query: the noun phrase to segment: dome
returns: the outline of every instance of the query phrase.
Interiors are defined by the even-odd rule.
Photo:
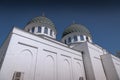
[[[66,29],[65,30],[63,33],[62,38],[68,34],[76,32],[82,35],[85,35],[90,37],[91,39],[91,35],[88,29],[83,25],[74,23],[75,24],[72,24]]]
[[[61,41],[66,44],[69,45],[79,44],[80,43],[88,41],[86,42],[92,42],[92,37],[89,31],[84,25],[74,23],[72,24],[67,28],[65,30],[63,33]]]
[[[37,17],[36,17],[30,20],[25,27],[25,31],[27,31],[34,34],[38,36],[42,36],[47,37],[45,36],[56,39],[56,35],[57,33],[54,23],[48,18],[44,16],[39,16]]]
[[[56,29],[55,26],[51,20],[44,16],[39,16],[32,19],[32,20],[27,23],[27,25],[34,23],[37,24],[35,23],[39,23],[39,25],[48,27],[55,31],[56,33]]]

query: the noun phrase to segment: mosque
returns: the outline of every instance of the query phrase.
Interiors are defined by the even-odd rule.
[[[120,80],[120,59],[111,54],[107,51],[98,45],[93,43],[92,38],[92,36],[90,32],[85,26],[80,24],[74,23],[68,26],[63,32],[61,42],[56,40],[56,38],[57,32],[54,24],[50,19],[45,16],[39,16],[30,20],[25,27],[24,30],[14,27],[7,38],[4,42],[0,49],[0,80]]]

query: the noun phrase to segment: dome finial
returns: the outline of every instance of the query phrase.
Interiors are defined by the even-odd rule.
[[[42,16],[45,16],[45,14],[46,13],[42,12]]]
[[[74,21],[73,19],[72,24],[75,24],[75,20]]]

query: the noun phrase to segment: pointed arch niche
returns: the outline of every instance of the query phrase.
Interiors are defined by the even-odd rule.
[[[55,80],[55,62],[54,58],[50,55],[46,55],[46,56],[44,60],[44,80]]]

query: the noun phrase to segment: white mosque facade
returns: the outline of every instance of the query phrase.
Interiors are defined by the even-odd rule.
[[[39,16],[29,21],[24,30],[19,29],[15,27],[13,29],[6,40],[4,42],[0,49],[0,80],[120,80],[120,59],[111,54],[110,54],[104,49],[96,44],[95,45],[92,41],[92,37],[88,29],[83,25],[74,23],[69,26],[69,27],[64,30],[62,37],[61,42],[57,41],[56,38],[57,32],[55,27],[52,21],[46,17],[44,16]]]

